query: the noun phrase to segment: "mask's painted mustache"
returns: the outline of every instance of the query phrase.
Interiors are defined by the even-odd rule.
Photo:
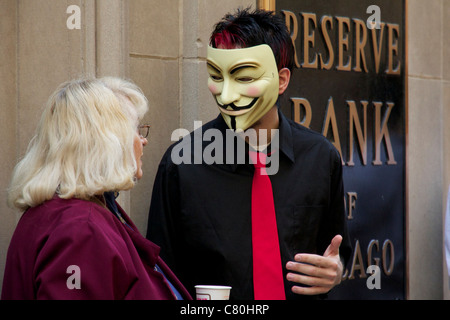
[[[234,111],[239,111],[249,109],[253,107],[256,102],[257,102],[258,98],[254,98],[251,103],[246,106],[239,107],[237,106],[233,103],[231,103],[227,105],[220,105],[216,98],[215,99],[219,107],[225,110],[227,110],[229,106]]]

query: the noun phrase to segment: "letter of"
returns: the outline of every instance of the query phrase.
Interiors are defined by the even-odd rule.
[[[355,101],[347,101],[349,108],[349,126],[350,124],[349,133],[349,159],[347,163],[348,166],[354,166],[353,155],[354,136],[354,132],[353,128],[355,127],[357,135],[358,142],[359,148],[361,154],[363,165],[367,165],[367,109],[368,101],[361,101],[363,108],[363,113],[364,133],[361,126],[356,107]]]
[[[388,28],[388,68],[386,71],[387,74],[395,75],[399,75],[401,70],[400,65],[401,63],[400,60],[394,70],[393,66],[394,54],[395,51],[395,55],[398,55],[398,45],[399,29],[399,25],[395,24],[387,24]],[[397,36],[398,37],[394,37],[394,31],[396,32]]]
[[[375,159],[372,161],[373,165],[382,165],[380,158],[381,143],[384,137],[388,154],[388,158],[387,165],[396,165],[397,163],[395,160],[391,142],[387,124],[389,117],[394,106],[394,103],[389,102],[387,103],[388,107],[381,123],[381,112],[382,102],[374,102],[375,112]]]
[[[363,21],[358,19],[352,19],[355,23],[355,45],[356,43],[355,52],[355,66],[353,69],[354,71],[361,72],[362,70],[360,65],[361,59],[362,61],[364,70],[367,74],[368,71],[366,63],[365,54],[364,50],[367,40],[367,29],[366,29]]]
[[[349,38],[347,33],[345,37],[344,36],[344,23],[347,27],[347,30],[351,29],[350,28],[350,19],[346,17],[335,17],[338,21],[338,41],[339,47],[338,54],[338,58],[339,64],[338,62],[337,70],[344,71],[351,71],[351,56],[348,57],[347,62],[344,66],[344,64],[343,59],[344,61],[344,48],[345,46],[345,51],[347,51],[349,47]]]
[[[310,45],[311,43],[311,48],[314,48],[315,39],[314,34],[314,29],[317,25],[316,20],[316,15],[314,14],[306,13],[302,13],[304,20],[304,48],[303,46],[304,54],[304,60],[302,66],[304,68],[310,68],[317,69],[318,65],[317,56],[317,52],[314,56],[314,58],[312,62],[309,61],[309,51]],[[313,29],[310,34],[309,29],[310,25],[310,21],[314,22],[313,23]]]
[[[333,20],[331,16],[323,16],[321,19],[321,28],[323,37],[325,42],[327,46],[327,49],[329,53],[329,58],[327,63],[325,63],[322,57],[322,54],[319,54],[320,61],[322,70],[323,69],[330,70],[334,63],[334,52],[330,37],[327,31],[327,23],[329,22],[331,31],[333,28]]]
[[[67,18],[66,25],[69,30],[77,29],[81,29],[81,11],[79,6],[75,5],[71,5],[67,8],[66,13],[72,15]]]
[[[304,98],[290,98],[293,103],[293,105],[294,121],[308,128],[311,122],[312,117],[312,113],[311,106],[308,100]],[[301,105],[305,111],[304,116],[301,120],[300,118],[301,112]]]
[[[347,216],[348,220],[354,219],[353,218],[353,210],[356,206],[357,194],[356,192],[347,192],[348,198],[349,207],[348,218]]]
[[[355,246],[354,254],[350,273],[348,277],[348,279],[353,279],[355,278],[354,274],[355,270],[360,270],[360,278],[366,278],[367,276],[365,272],[362,256],[360,247],[359,240],[357,240]]]
[[[391,275],[394,269],[394,263],[395,259],[394,246],[392,241],[388,239],[383,243],[382,251],[383,269],[385,274],[389,276]],[[388,247],[390,247],[390,263],[388,267],[386,267],[387,255]]]
[[[327,137],[328,135],[328,129],[331,123],[332,130],[333,136],[333,140],[330,139],[338,151],[342,160],[342,156],[341,147],[338,129],[337,123],[334,106],[332,97],[330,97],[327,107],[326,116],[323,127],[322,132],[323,136]]]
[[[373,50],[375,65],[375,70],[377,74],[379,71],[382,47],[383,39],[383,35],[384,31],[385,23],[381,23],[380,26],[380,37],[378,41],[377,40],[376,30],[374,27],[371,31],[372,37]]]
[[[298,61],[297,55],[297,51],[295,43],[298,33],[298,23],[296,15],[290,11],[285,10],[281,10],[281,11],[285,16],[285,22],[291,37],[293,43],[294,49],[295,55],[294,53],[295,64],[297,68],[300,68],[300,65]],[[293,25],[291,28],[291,20]]]
[[[368,266],[373,265],[372,262],[373,247],[376,246],[376,251],[379,251],[379,241],[377,240],[371,240],[368,247],[367,251],[368,257]],[[373,258],[374,261],[376,266],[379,266],[380,258]]]

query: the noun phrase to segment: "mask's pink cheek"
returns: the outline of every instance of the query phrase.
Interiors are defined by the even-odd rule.
[[[213,95],[216,95],[220,93],[219,90],[215,84],[211,83],[212,84],[208,84],[208,87],[210,91]]]
[[[247,96],[253,97],[257,97],[261,96],[261,90],[258,88],[254,86],[250,86],[247,90]]]

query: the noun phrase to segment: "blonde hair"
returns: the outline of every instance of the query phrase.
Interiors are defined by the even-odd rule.
[[[8,193],[8,204],[22,210],[36,206],[53,197],[56,192],[63,199],[78,198],[87,200],[106,191],[128,190],[134,186],[137,167],[133,146],[133,141],[138,125],[148,108],[146,99],[141,90],[131,82],[122,79],[111,78],[74,80],[62,84],[50,97],[44,110],[35,135],[31,140],[24,158],[16,165]]]

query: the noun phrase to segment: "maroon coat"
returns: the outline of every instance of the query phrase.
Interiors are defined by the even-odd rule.
[[[175,298],[164,276],[154,269],[156,263],[170,281],[175,286],[185,299],[192,299],[188,292],[159,256],[159,247],[140,235],[136,227],[120,207],[120,211],[130,228],[118,220],[110,211],[95,203],[77,199],[64,200],[56,196],[53,199],[26,211],[21,218],[13,235],[8,252],[2,291],[2,299],[171,299]],[[81,289],[73,288],[77,276]],[[79,266],[79,273],[73,271],[70,266]]]

